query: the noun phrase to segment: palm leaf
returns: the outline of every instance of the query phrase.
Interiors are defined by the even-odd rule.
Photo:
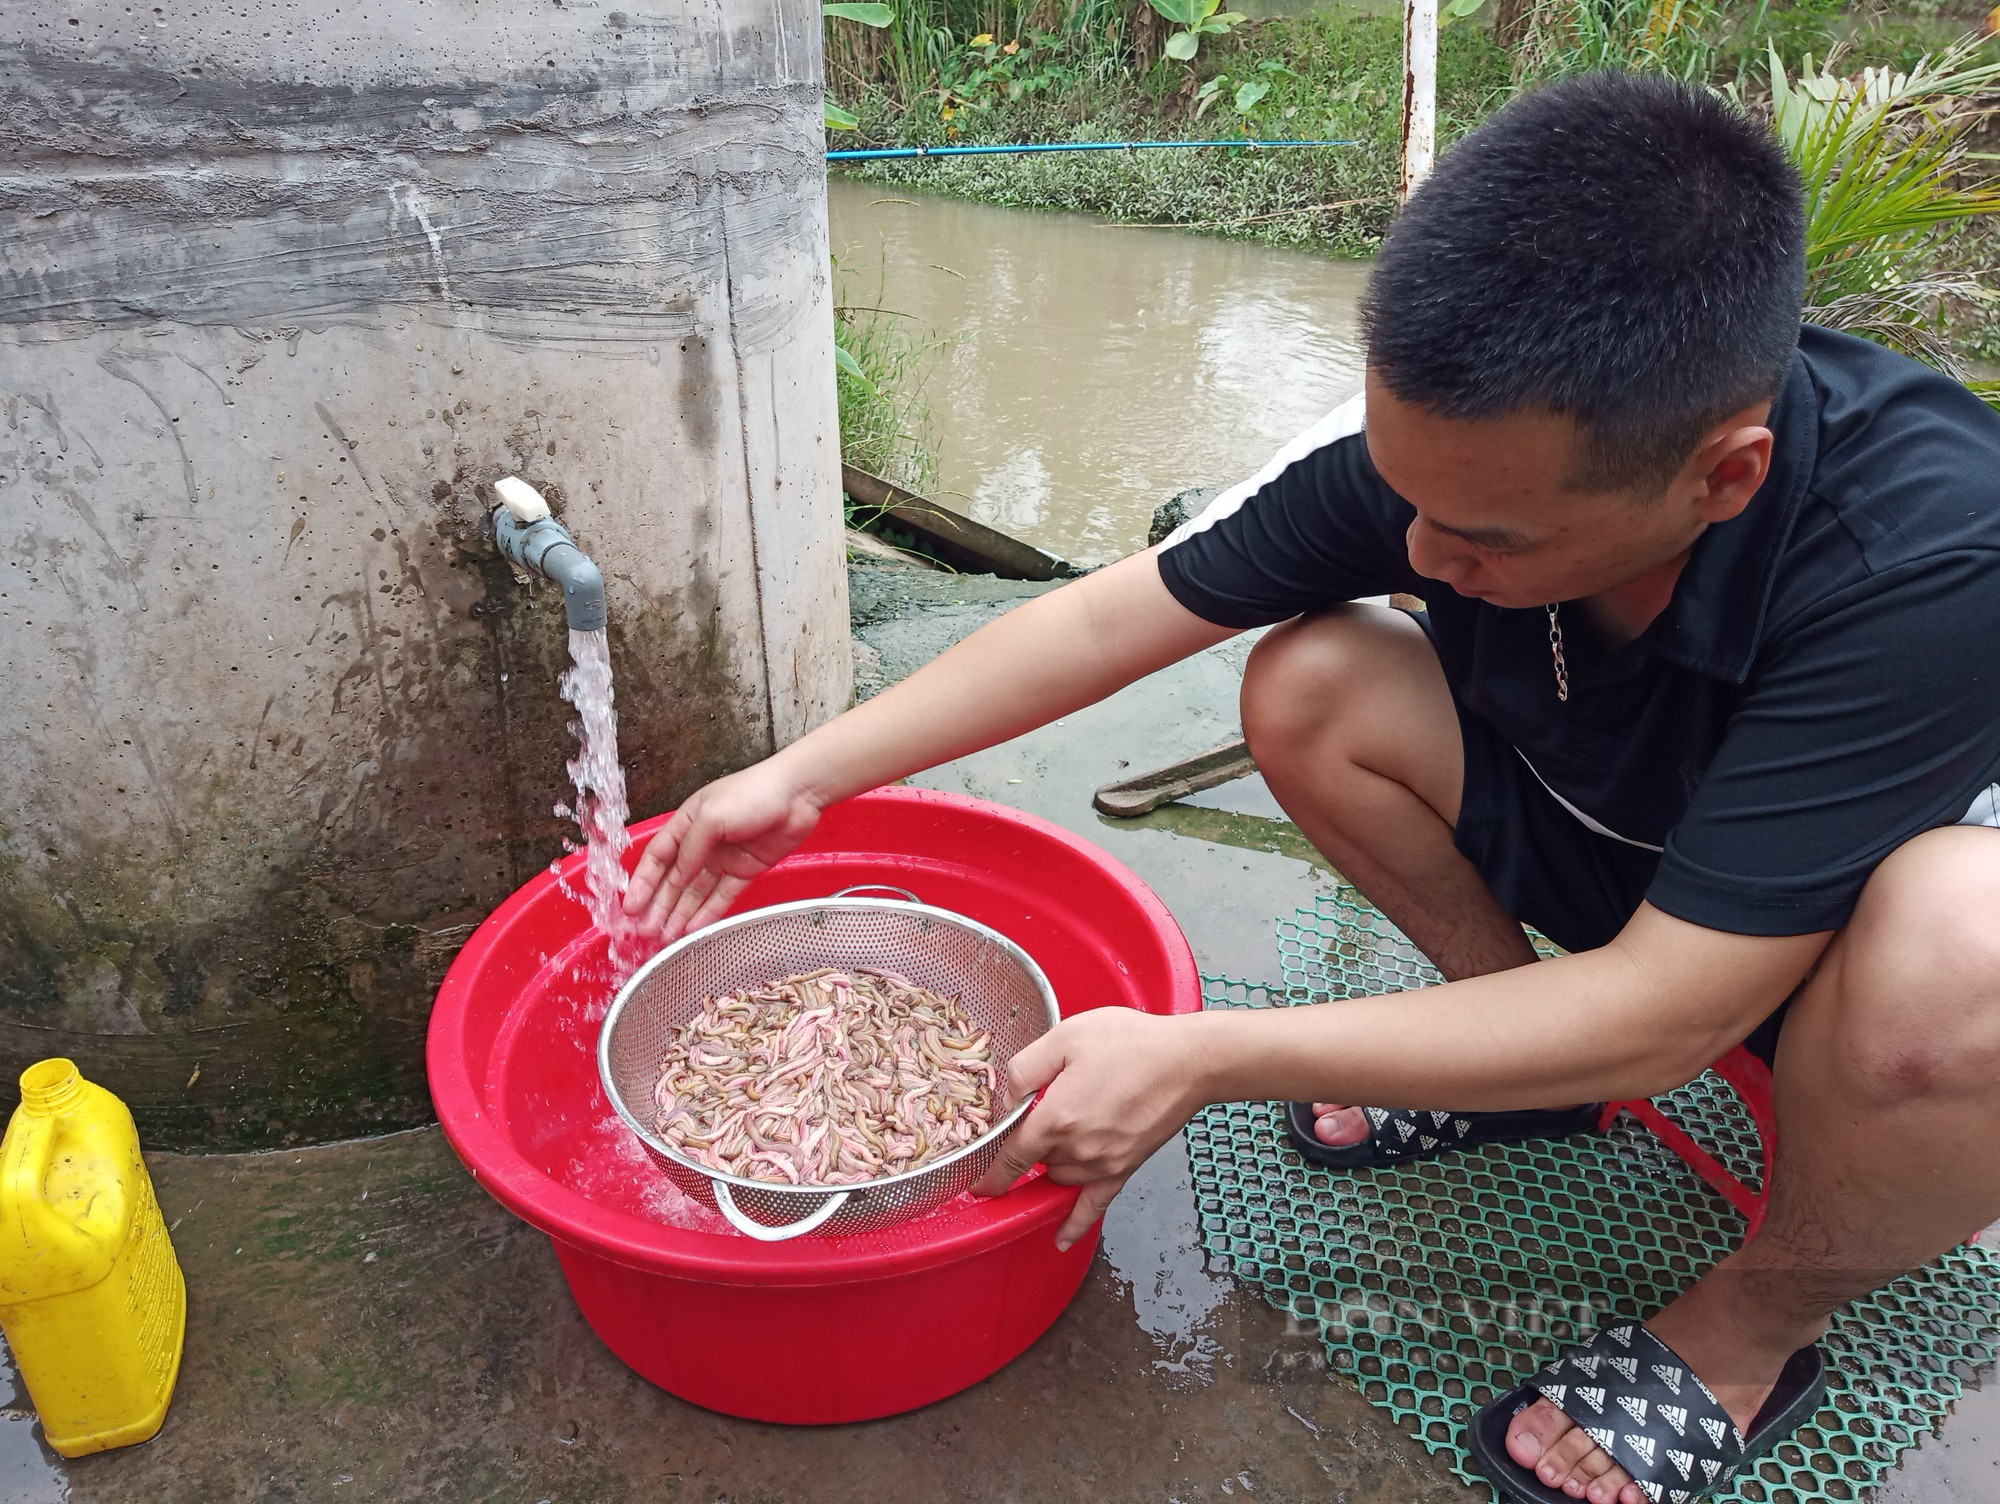
[[[1904,72],[1871,68],[1851,77],[1836,73],[1831,59],[1816,68],[1809,56],[1793,79],[1772,47],[1769,59],[1772,124],[1800,171],[1807,212],[1807,314],[1813,321],[1876,338],[1964,380],[1966,373],[1944,335],[1944,312],[1951,303],[1990,297],[1976,276],[1937,273],[1941,243],[1956,225],[2000,210],[2000,189],[1962,181],[1965,136],[1990,110],[1979,99],[2000,85],[2000,63],[1978,62],[1979,39],[1968,38]]]

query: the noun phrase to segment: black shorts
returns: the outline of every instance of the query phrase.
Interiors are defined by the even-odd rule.
[[[1489,721],[1455,702],[1463,747],[1464,777],[1454,843],[1479,871],[1504,909],[1569,951],[1605,946],[1618,934],[1643,900],[1659,860],[1659,852],[1592,831],[1554,797],[1518,752]],[[1772,1061],[1784,1010],[1782,1006],[1743,1042],[1768,1064]],[[1413,613],[1428,632],[1428,624],[1420,613]]]

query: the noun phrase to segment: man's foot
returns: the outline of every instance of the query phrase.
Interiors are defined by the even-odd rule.
[[[1563,1138],[1599,1130],[1605,1104],[1598,1103],[1560,1109],[1454,1112],[1440,1109],[1360,1108],[1322,1102],[1294,1101],[1283,1104],[1282,1126],[1285,1139],[1311,1164],[1344,1171],[1392,1166],[1480,1146]]]
[[[1360,1107],[1329,1103],[1315,1102],[1312,1106],[1316,1135],[1321,1143],[1334,1147],[1342,1147],[1358,1143],[1367,1137],[1370,1131],[1368,1120]]]
[[[1817,1341],[1824,1329],[1752,1338],[1724,1309],[1715,1278],[1726,1263],[1645,1324],[1646,1328],[1686,1360],[1745,1436],[1795,1350]],[[1507,1433],[1507,1452],[1520,1466],[1532,1469],[1543,1484],[1589,1504],[1650,1504],[1642,1490],[1572,1419],[1544,1398],[1514,1416]]]
[[[1311,1103],[1315,1126],[1315,1133],[1320,1142],[1331,1147],[1343,1147],[1361,1142],[1369,1135],[1370,1125],[1362,1107],[1323,1102]]]

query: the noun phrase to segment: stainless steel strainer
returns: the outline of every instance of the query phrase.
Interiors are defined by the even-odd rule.
[[[681,939],[649,960],[619,991],[605,1019],[598,1045],[600,1075],[610,1103],[654,1159],[684,1192],[714,1207],[740,1232],[763,1241],[878,1229],[917,1216],[961,1194],[985,1175],[1002,1141],[1029,1109],[1023,1101],[977,1140],[914,1170],[852,1185],[813,1187],[754,1180],[716,1171],[673,1150],[655,1134],[653,1102],[665,1050],[673,1036],[712,997],[823,967],[885,967],[943,995],[960,997],[969,1016],[992,1038],[994,1062],[1003,1072],[1013,1055],[1060,1020],[1055,995],[1042,971],[1020,947],[982,923],[921,902],[906,890],[868,885],[821,899],[777,905],[735,916]],[[901,893],[904,901],[852,896],[877,891]]]

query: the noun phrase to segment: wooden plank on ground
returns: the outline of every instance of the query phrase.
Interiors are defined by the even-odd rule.
[[[909,532],[951,566],[964,572],[992,574],[1002,578],[1041,581],[1068,578],[1077,572],[1067,562],[853,466],[842,463],[843,487],[853,500],[898,529]]]
[[[1238,739],[1195,756],[1097,789],[1092,804],[1100,813],[1117,818],[1131,818],[1148,813],[1162,804],[1255,772],[1255,764],[1245,741]]]

